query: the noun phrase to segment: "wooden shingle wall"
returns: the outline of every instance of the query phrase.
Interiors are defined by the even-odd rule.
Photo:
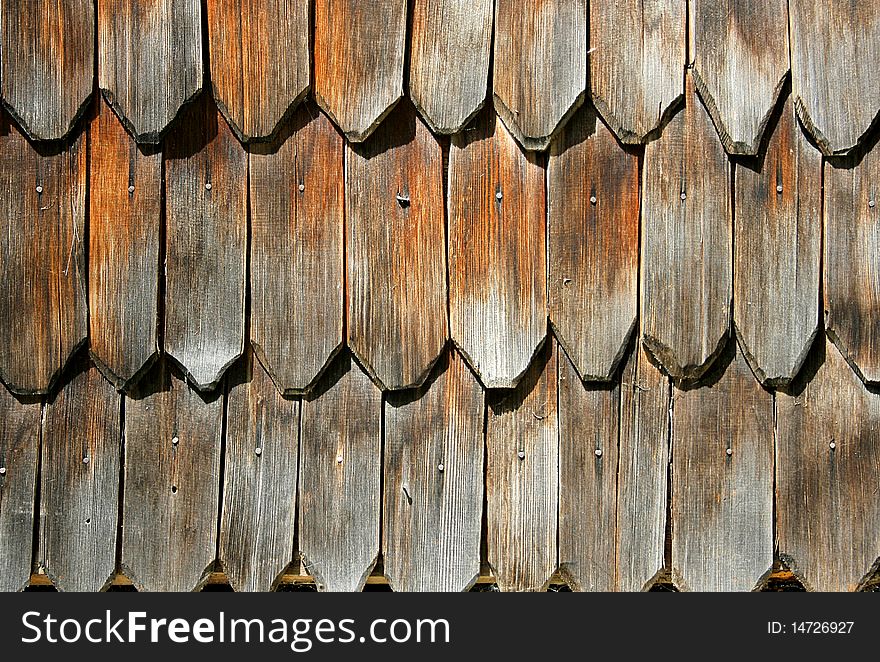
[[[465,590],[488,572],[502,590],[539,590],[559,580],[578,590],[643,590],[663,576],[683,590],[752,590],[784,563],[809,590],[857,590],[868,583],[880,556],[880,256],[880,90],[874,70],[880,51],[880,9],[875,1],[403,0],[110,1],[1,1],[0,21],[0,589],[19,590],[37,572],[61,590],[98,590],[123,575],[140,590],[193,590],[221,569],[236,590],[270,590],[287,571],[311,576],[322,590],[361,590],[372,573],[384,573],[394,590]]]

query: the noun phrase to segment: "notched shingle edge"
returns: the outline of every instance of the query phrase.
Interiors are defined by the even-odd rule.
[[[119,392],[126,393],[136,386],[155,364],[161,355],[158,349],[154,350],[150,356],[144,361],[142,365],[127,378],[116,374],[99,356],[90,345],[89,350],[89,356],[92,362],[106,380]]]
[[[309,560],[304,552],[300,551],[302,564],[307,574],[312,576],[320,592],[328,592],[327,585],[322,574],[317,571],[317,566]],[[359,579],[356,591],[362,591],[368,579],[378,562],[379,556],[378,550],[371,561],[368,565]],[[331,590],[336,590],[331,587]]]
[[[78,126],[85,116],[94,96],[94,92],[90,90],[77,109],[63,133],[63,134],[55,136],[44,136],[36,134],[23,118],[5,98],[0,99],[0,104],[10,116],[27,138],[36,143],[51,143],[67,141],[78,128]]]
[[[419,115],[426,124],[432,133],[440,135],[453,135],[459,132],[469,125],[472,120],[485,108],[487,99],[485,95],[475,108],[461,121],[458,124],[451,127],[442,127],[436,124],[420,102],[418,96],[414,94],[410,87],[409,94],[409,98]]]
[[[738,328],[735,319],[732,323],[734,334],[739,347],[749,367],[757,380],[765,387],[769,389],[790,389],[803,368],[821,328],[817,315],[815,327],[801,349],[795,360],[784,374],[778,375],[768,375],[750,349],[748,344]]]
[[[335,113],[332,112],[326,100],[317,90],[313,88],[314,99],[319,107],[330,119],[337,128],[342,131],[350,143],[361,143],[365,142],[396,107],[404,96],[402,86],[398,89],[396,98],[391,102],[385,110],[372,120],[370,124],[363,128],[346,128],[339,120]]]
[[[731,336],[729,326],[719,338],[715,347],[704,359],[700,364],[688,364],[683,366],[679,364],[675,356],[675,351],[656,338],[648,334],[642,334],[641,342],[651,362],[662,369],[662,372],[672,378],[673,382],[680,388],[692,385],[706,375],[726,348]]]
[[[447,350],[449,339],[447,339],[436,354],[411,383],[401,384],[386,384],[378,375],[372,364],[365,359],[354,347],[347,343],[342,343],[336,354],[338,355],[343,347],[347,349],[351,357],[381,392],[407,390],[421,387],[431,375],[436,365]],[[328,366],[332,364],[332,360],[328,360],[321,372],[322,376],[326,371]],[[313,387],[318,378],[317,377],[309,388]]]
[[[820,152],[826,157],[843,156],[849,156],[856,153],[869,142],[875,130],[880,129],[880,110],[879,108],[873,119],[861,134],[854,144],[841,149],[834,150],[828,139],[814,123],[801,96],[793,92],[794,103],[797,116],[803,126]]]
[[[854,354],[849,349],[840,336],[836,333],[834,324],[831,321],[830,315],[825,327],[825,334],[846,362],[850,368],[864,385],[869,388],[875,388],[880,387],[880,379],[872,379],[868,378],[859,365]]]
[[[658,139],[666,127],[677,113],[685,107],[685,95],[683,91],[676,97],[659,113],[657,121],[648,132],[643,135],[636,133],[625,128],[620,120],[611,110],[607,103],[598,95],[592,93],[592,101],[597,111],[605,123],[612,131],[621,143],[628,145],[635,145],[646,144]]]
[[[587,383],[615,383],[622,361],[629,355],[632,338],[638,324],[638,318],[634,315],[631,325],[622,338],[621,343],[609,365],[607,372],[603,373],[593,373],[584,371],[582,366],[573,358],[574,354],[570,350],[571,344],[567,341],[554,322],[550,320],[550,332],[559,344],[581,381]]]
[[[205,90],[204,86],[199,86],[192,94],[181,103],[172,117],[161,130],[154,132],[138,133],[130,119],[123,113],[122,109],[116,102],[114,93],[106,88],[100,88],[100,92],[126,130],[138,144],[159,145],[172,128],[176,125],[186,109],[194,103]]]
[[[187,384],[191,386],[202,395],[212,394],[217,390],[229,369],[240,359],[244,352],[244,341],[238,352],[219,368],[210,379],[201,383],[182,362],[172,354],[166,351],[161,354],[180,370],[184,377]]]
[[[509,390],[515,389],[544,349],[552,333],[546,332],[533,349],[527,361],[521,371],[514,376],[504,379],[491,379],[487,380],[483,375],[478,364],[467,351],[453,337],[451,340],[452,346],[461,356],[484,390],[497,389]]]
[[[307,84],[291,102],[275,123],[271,132],[265,135],[246,135],[232,116],[219,94],[215,83],[211,81],[211,87],[212,97],[216,106],[226,121],[236,138],[243,144],[249,144],[272,143],[276,141],[288,121],[304,102],[311,88]]]
[[[46,396],[53,392],[67,371],[69,367],[75,360],[80,351],[88,342],[88,338],[85,334],[72,348],[69,354],[51,375],[45,386],[33,388],[19,386],[9,379],[8,375],[0,365],[0,381],[12,394],[24,397],[33,396]]]
[[[757,134],[751,138],[751,142],[734,141],[730,135],[715,101],[706,83],[699,73],[698,68],[694,66],[691,71],[698,95],[709,115],[726,152],[731,155],[754,156],[758,154],[761,149],[765,132],[770,121],[778,105],[790,76],[790,69],[786,71],[774,87],[772,103],[767,107],[758,125]]]
[[[557,122],[551,133],[545,136],[528,136],[522,132],[515,118],[517,113],[508,108],[502,99],[493,92],[493,104],[495,111],[502,121],[507,129],[524,150],[542,152],[546,150],[575,113],[583,104],[586,97],[585,89],[577,95],[570,106]]]
[[[325,359],[321,367],[306,385],[300,386],[285,384],[277,375],[261,346],[253,340],[250,340],[250,345],[258,361],[270,378],[279,394],[284,397],[293,397],[306,396],[312,393],[336,359],[347,347],[345,343],[341,341],[332,349]]]

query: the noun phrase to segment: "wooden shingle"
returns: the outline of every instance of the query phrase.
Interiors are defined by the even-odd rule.
[[[4,104],[26,133],[35,140],[59,140],[65,138],[73,128],[86,106],[93,89],[94,66],[95,3],[90,0],[37,1],[31,0],[3,0],[0,4],[0,91]]]

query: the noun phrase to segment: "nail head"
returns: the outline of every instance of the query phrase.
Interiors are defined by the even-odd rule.
[[[254,451],[257,456],[261,456],[262,452],[262,448],[261,447],[257,447]]]
[[[687,196],[685,192],[683,192],[680,194],[680,198],[682,201],[686,200]]]
[[[340,455],[337,455],[336,460],[337,463],[340,464],[343,462],[343,457],[340,453]]]
[[[305,188],[304,184],[300,183],[298,186],[298,190],[301,192],[302,192],[306,189]]]
[[[0,467],[0,475],[5,475],[7,471],[8,470],[4,467]]]
[[[91,459],[87,456],[83,457],[83,463],[85,464],[89,464],[90,460]]]
[[[871,208],[875,207],[876,202],[874,201],[876,200],[871,200],[868,202],[868,206]]]
[[[727,448],[726,450],[726,454],[729,456],[733,455],[732,454],[732,450],[731,448]]]
[[[128,188],[128,192],[131,194],[132,193],[134,193],[135,189],[136,188],[132,185],[131,184]]]
[[[523,460],[525,457],[525,452],[522,450],[521,449],[518,453],[518,455],[519,459]]]
[[[498,191],[495,196],[498,201],[501,201],[503,198],[503,193],[500,191]]]
[[[598,449],[597,447],[594,452],[597,458],[600,457],[602,457],[603,453],[602,449]]]
[[[177,436],[173,436],[171,441],[172,443],[172,445],[177,446],[179,443],[179,437]]]
[[[597,203],[597,199],[596,196],[591,196],[589,200],[590,200],[590,203],[594,205]]]
[[[38,194],[42,194],[44,189],[43,188],[42,186],[37,186],[36,189],[36,191]]]
[[[438,466],[438,471],[443,472],[445,468],[444,464],[442,463],[441,462]]]
[[[833,450],[836,448],[836,444],[833,440],[832,442],[830,442],[829,447],[832,451]]]
[[[777,193],[782,193],[783,191],[783,186],[781,185],[777,185],[776,189]]]
[[[209,191],[212,189],[212,184],[210,183],[206,183],[205,185],[205,189]]]

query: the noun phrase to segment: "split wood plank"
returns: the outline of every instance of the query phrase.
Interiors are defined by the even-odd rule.
[[[204,580],[216,556],[219,500],[223,397],[219,395],[206,399],[174,374],[167,360],[159,361],[125,401],[124,501],[122,535],[122,569],[139,591],[192,591]]]
[[[822,340],[804,372],[811,378],[788,394],[778,394],[777,524],[780,556],[809,590],[841,592],[856,590],[873,574],[880,551],[880,502],[877,498],[877,478],[880,473],[880,441],[876,432],[880,426],[880,396],[865,389],[833,344]]]
[[[13,392],[25,394],[45,394],[71,355],[85,340],[88,333],[85,260],[83,243],[86,207],[86,142],[81,134],[62,149],[35,149],[15,127],[2,117],[0,124],[0,233],[3,238],[0,248],[0,378]]]
[[[321,591],[361,591],[378,558],[381,499],[381,446],[382,394],[347,354],[339,357],[322,380],[322,391],[306,397],[302,403],[301,431],[300,506],[300,545],[307,572],[314,577]]]
[[[40,504],[39,565],[60,591],[98,591],[107,586],[115,575],[122,444],[120,422],[121,398],[95,367],[80,365],[79,370],[47,406],[43,423]]]
[[[496,111],[512,134],[528,150],[545,150],[561,127],[583,102],[587,79],[587,0],[541,0],[525,3],[514,0],[496,0],[494,50],[494,103]]]
[[[442,134],[454,134],[461,130],[483,106],[486,101],[493,19],[493,0],[415,0],[413,12],[409,93],[412,101],[432,131]]]
[[[689,4],[694,82],[712,118],[726,151],[731,154],[754,155],[759,151],[763,135],[787,79],[789,69],[788,0],[692,0]]]
[[[251,305],[250,336],[254,349],[278,388],[285,393],[302,392],[308,388],[341,346],[343,338],[344,265],[343,260],[344,187],[343,140],[331,122],[319,111],[308,105],[294,115],[292,126],[296,131],[276,150],[254,145],[250,154],[251,247]]]
[[[696,591],[752,591],[772,569],[774,545],[774,397],[756,381],[739,349],[728,347],[730,363],[715,382],[692,390],[675,391],[673,409],[672,492],[672,578],[679,588]]]
[[[359,0],[315,0],[314,89],[317,102],[352,142],[363,142],[375,130],[403,95],[403,80],[407,19],[407,0],[387,0],[367,4]]]
[[[851,0],[847,2],[804,0],[789,0],[793,94],[798,116],[825,155],[845,154],[864,141],[880,117],[880,86],[877,82],[876,66],[880,58],[880,5],[873,0]]]
[[[590,77],[593,101],[604,119],[623,142],[635,144],[648,141],[659,130],[668,114],[675,109],[683,94],[682,73],[685,62],[686,3],[681,0],[590,0]]]
[[[550,318],[556,336],[584,380],[610,381],[628,345],[637,317],[638,295],[639,225],[639,167],[637,155],[624,151],[606,125],[598,119],[594,108],[590,103],[580,110],[562,131],[551,147],[548,169],[549,304]]]
[[[0,80],[3,103],[25,132],[34,140],[61,140],[71,132],[85,108],[93,89],[95,13],[93,0],[51,0],[40,2],[32,0],[3,0],[0,4],[0,51]]]
[[[99,85],[108,101],[138,142],[159,143],[182,106],[192,100],[202,90],[203,74],[201,0],[102,0],[98,5],[98,75]]]
[[[227,423],[223,499],[219,558],[232,587],[237,591],[268,591],[293,560],[298,461],[299,401],[282,397],[274,387],[270,378],[252,353],[248,352],[246,361],[230,374],[227,409]]]
[[[384,572],[395,591],[463,591],[473,585],[480,573],[480,544],[483,502],[484,402],[483,391],[461,357],[450,350],[447,365],[434,381],[415,392],[390,395],[385,406],[385,453],[383,538]]]
[[[496,115],[490,109],[483,112],[475,126],[453,137],[449,163],[448,242],[450,291],[449,296],[450,320],[453,340],[487,388],[512,388],[525,372],[547,332],[546,241],[544,172],[537,161],[536,155],[522,150]]]
[[[21,591],[28,583],[31,576],[35,517],[35,499],[39,461],[41,410],[40,402],[33,398],[18,399],[0,385],[0,592]]]
[[[798,124],[790,97],[785,103],[778,123],[768,143],[766,154],[758,161],[740,161],[736,163],[734,241],[734,298],[733,319],[739,343],[756,376],[769,388],[788,385],[800,370],[819,328],[819,287],[821,250],[822,156],[810,145]]]
[[[386,389],[398,389],[419,386],[426,378],[448,339],[442,149],[409,103],[403,103],[369,141],[362,145],[349,145],[345,177],[347,233],[348,307],[348,345],[370,375]]]
[[[486,477],[488,561],[501,591],[539,591],[545,588],[557,567],[557,543],[559,467],[559,441],[557,383],[557,348],[550,341],[514,391],[489,393],[486,435],[487,456]]]
[[[309,40],[310,36],[310,3],[306,0],[287,1],[283,0],[209,0],[206,7],[212,84],[217,105],[229,121],[234,132],[243,141],[266,139],[274,134],[283,119],[305,95],[309,86],[310,64]]]
[[[825,225],[824,270],[825,326],[829,336],[859,376],[870,384],[880,383],[880,318],[877,313],[880,299],[880,284],[877,277],[880,261],[878,250],[880,243],[880,149],[874,147],[858,160],[841,163],[826,161],[825,172],[824,221]]]
[[[162,156],[159,150],[141,147],[128,135],[107,104],[101,101],[99,115],[90,127],[89,309],[90,347],[93,359],[104,374],[118,389],[126,388],[146,370],[157,355],[158,341],[159,259],[162,194]]]
[[[693,90],[692,76],[688,75],[686,107],[667,126],[661,138],[646,147],[643,175],[642,204],[643,228],[641,305],[642,335],[646,347],[672,377],[678,379],[697,379],[707,370],[723,347],[728,336],[732,282],[731,180],[728,159],[706,112]]]
[[[244,315],[247,248],[247,155],[209,99],[204,98],[185,112],[179,127],[166,142],[166,238],[165,351],[183,366],[189,378],[201,389],[214,388],[227,368],[242,354],[244,342]]]
[[[620,442],[618,454],[618,484],[617,557],[618,589],[624,591],[646,591],[664,567],[666,533],[671,385],[665,376],[651,364],[644,349],[637,342],[622,371],[620,405]]]
[[[562,576],[574,591],[614,591],[617,587],[618,449],[620,410],[620,386],[616,384],[585,385],[564,352],[560,352],[559,360],[559,569]]]

